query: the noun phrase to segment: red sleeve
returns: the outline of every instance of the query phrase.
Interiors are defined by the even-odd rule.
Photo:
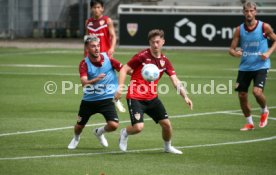
[[[174,69],[171,63],[167,58],[166,60],[166,74],[169,76],[175,75],[176,74]]]
[[[139,54],[137,54],[133,56],[131,60],[127,62],[127,64],[130,68],[134,69],[138,68],[141,64],[142,62],[140,57]]]
[[[113,68],[119,72],[123,66],[123,64],[119,62],[119,61],[114,58],[110,58],[111,64]]]
[[[85,61],[86,60],[82,60],[79,65],[79,69],[80,77],[87,76],[88,76],[87,71],[88,70],[87,65]]]

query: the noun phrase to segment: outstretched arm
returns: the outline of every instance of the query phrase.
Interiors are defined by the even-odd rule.
[[[187,95],[185,88],[183,86],[180,81],[177,77],[176,75],[172,75],[171,77],[170,75],[170,78],[172,82],[172,83],[177,90],[184,99],[185,101],[189,106],[192,111],[193,108],[193,104],[192,102]]]
[[[118,86],[119,86],[117,91],[114,97],[115,100],[119,100],[121,98],[123,89],[124,87],[125,80],[127,75],[128,74],[133,71],[126,63],[121,69],[119,73],[119,75]]]

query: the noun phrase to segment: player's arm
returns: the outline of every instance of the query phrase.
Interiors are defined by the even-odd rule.
[[[126,64],[120,69],[119,75],[118,86],[119,86],[117,91],[114,97],[115,100],[119,100],[121,98],[123,89],[124,87],[125,80],[128,73],[133,71],[133,69],[129,66]]]
[[[240,37],[240,27],[237,27],[234,33],[234,34],[231,44],[229,51],[229,54],[232,56],[236,57],[240,57],[242,56],[242,52],[241,50],[237,50],[237,47],[239,43]]]
[[[116,59],[111,57],[109,59],[111,63],[113,70],[114,68],[117,72],[121,72],[120,71],[123,66],[123,64]]]
[[[87,76],[83,76],[80,78],[82,85],[82,86],[94,84],[99,81],[103,79],[105,76],[105,75],[106,74],[102,73],[97,76],[97,77],[90,80],[89,81]]]
[[[120,71],[123,66],[123,64],[114,58],[110,58],[111,63],[113,68],[114,69],[118,72],[120,72]],[[126,73],[129,75],[133,74],[132,73],[132,71]]]
[[[88,76],[87,71],[88,70],[86,62],[83,60],[82,60],[79,65],[79,68],[80,78],[82,86],[88,85],[90,84],[94,84],[99,81],[105,77],[105,74],[101,73],[103,74],[100,74],[96,77],[90,80],[88,80]]]
[[[109,17],[107,20],[108,28],[111,38],[111,46],[108,52],[108,55],[112,55],[114,53],[116,45],[116,40],[117,40],[114,26],[113,22]]]
[[[85,32],[86,30],[85,35],[87,35],[89,34],[87,27],[88,23],[88,18],[85,22]]]
[[[189,105],[190,109],[193,109],[193,104],[192,102],[187,95],[185,87],[184,87],[176,75],[174,74],[175,75],[171,75],[170,78],[174,87],[176,88],[178,93],[180,93],[180,95],[184,98],[185,102]]]
[[[275,51],[276,47],[276,35],[273,31],[273,30],[269,24],[265,23],[264,26],[264,28],[265,36],[272,41],[273,41],[273,43],[271,47],[269,48],[267,52],[263,53],[262,54],[261,56],[264,61],[266,59]]]

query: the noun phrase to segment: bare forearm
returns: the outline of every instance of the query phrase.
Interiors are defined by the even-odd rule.
[[[97,77],[95,78],[94,78],[90,80],[81,80],[82,86],[90,85],[94,84],[99,81],[99,78]]]
[[[124,86],[125,81],[126,77],[128,71],[126,70],[126,66],[123,66],[120,71],[118,83],[119,85],[119,91],[121,91],[123,86]]]
[[[242,51],[241,50],[237,50],[232,48],[229,49],[229,54],[234,57],[241,57],[242,55]]]
[[[274,41],[272,45],[268,51],[268,54],[271,55],[276,49],[276,41]]]

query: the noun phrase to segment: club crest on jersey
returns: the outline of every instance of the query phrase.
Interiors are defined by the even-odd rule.
[[[86,25],[89,26],[93,26],[93,22],[90,22]]]
[[[100,21],[99,22],[99,23],[101,26],[105,24],[105,22],[106,21],[102,20]]]
[[[162,68],[163,66],[164,68],[165,62],[164,60],[160,60],[160,64]]]
[[[134,113],[134,116],[136,120],[140,120],[141,116],[141,114],[140,113],[136,113],[135,115]]]
[[[131,37],[135,36],[136,32],[137,34],[138,28],[138,23],[127,23],[127,30],[130,36],[133,36]]]

